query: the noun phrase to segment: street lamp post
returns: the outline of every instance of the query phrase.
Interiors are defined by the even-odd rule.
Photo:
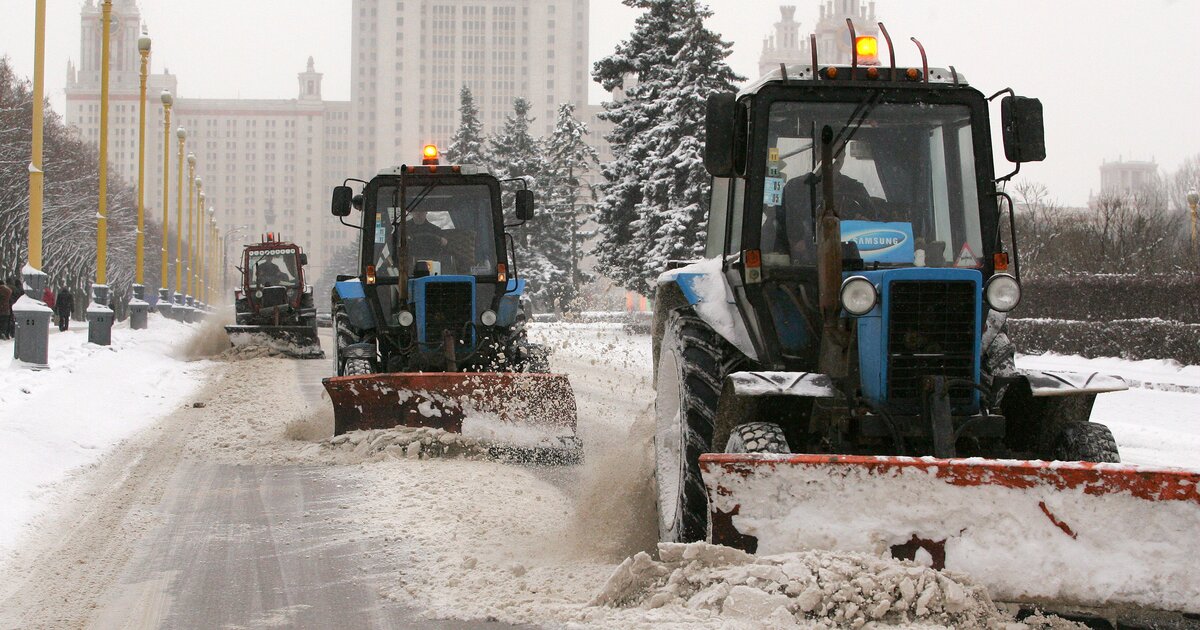
[[[207,291],[206,300],[210,306],[214,305],[216,301],[216,293],[215,288],[216,284],[214,255],[215,249],[214,245],[217,237],[217,230],[215,216],[215,208],[209,208],[208,245],[208,250],[206,253],[206,283]]]
[[[134,298],[129,302],[130,314],[130,325],[132,329],[146,329],[149,306],[145,301],[145,257],[144,253],[145,239],[145,158],[146,132],[146,99],[149,57],[151,49],[151,39],[144,32],[137,42],[141,60],[140,67],[139,117],[138,188],[138,207],[135,262],[135,281],[132,288]]]
[[[46,284],[46,275],[42,272],[43,192],[43,139],[46,0],[37,0],[35,7],[35,43],[32,112],[31,158],[28,166],[29,186],[28,261],[22,272],[23,280],[30,288],[29,299],[22,299],[11,306],[15,325],[14,357],[17,365],[33,366],[38,369],[48,367],[48,342],[51,313],[49,308],[38,301]],[[9,278],[0,278],[1,283]]]
[[[195,176],[196,156],[191,152],[186,157],[188,168],[187,193],[187,222],[179,227],[186,231],[183,254],[184,270],[185,277],[183,286],[185,291],[185,297],[186,305],[190,307],[194,304],[194,296],[192,284],[192,230],[194,215]]]
[[[169,285],[169,207],[170,150],[171,108],[173,104],[173,98],[170,92],[164,89],[160,97],[164,110],[163,165],[163,176],[162,181],[163,201],[162,206],[163,210],[160,277],[159,300],[158,305],[161,313],[166,316],[172,316],[172,303]]]
[[[175,260],[175,284],[174,301],[176,305],[176,314],[181,321],[186,319],[186,315],[181,309],[186,308],[183,290],[182,275],[182,262],[183,204],[185,151],[187,132],[181,125],[176,132],[178,141],[176,203],[176,212],[175,233],[176,237]]]
[[[1197,208],[1200,203],[1200,192],[1192,188],[1187,194],[1186,198],[1190,207],[1191,215],[1191,251],[1193,259],[1195,258],[1197,251]]]
[[[108,307],[109,297],[106,274],[107,256],[107,239],[108,127],[112,0],[104,0],[102,4],[102,28],[100,118],[99,143],[99,180],[97,224],[97,252],[95,282],[92,288],[92,303],[88,306],[89,341],[98,345],[110,345],[113,310]]]
[[[199,191],[197,198],[197,209],[196,236],[193,275],[195,279],[195,300],[201,309],[205,302],[203,277],[204,245],[204,235],[203,230],[206,201],[205,192]],[[197,178],[197,191],[201,189],[201,180]]]

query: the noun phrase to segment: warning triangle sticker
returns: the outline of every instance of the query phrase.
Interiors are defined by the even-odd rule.
[[[955,267],[964,268],[977,268],[979,265],[978,260],[972,251],[968,243],[964,243],[962,247],[955,263]]]

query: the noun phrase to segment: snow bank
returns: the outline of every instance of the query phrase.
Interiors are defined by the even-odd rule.
[[[0,342],[0,480],[0,553],[12,547],[27,522],[47,507],[57,493],[55,485],[75,470],[93,463],[108,449],[178,407],[202,384],[205,363],[188,363],[172,356],[182,340],[194,333],[191,327],[153,314],[147,330],[131,331],[125,322],[113,326],[111,346],[103,347],[87,343],[87,325],[62,333],[53,328],[49,338],[49,370],[33,372],[18,365],[12,358],[12,341]]]
[[[700,543],[658,545],[659,561],[642,552],[620,564],[590,605],[652,609],[659,608],[704,611],[723,618],[761,624],[775,628],[796,628],[816,622],[829,626],[859,628],[870,622],[888,624],[931,623],[945,626],[978,628],[998,625],[1003,619],[983,588],[962,577],[916,565],[845,553],[806,552],[756,557],[731,548]]]

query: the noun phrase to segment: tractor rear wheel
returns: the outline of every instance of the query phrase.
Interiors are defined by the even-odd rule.
[[[334,376],[349,375],[345,368],[345,362],[342,357],[342,353],[345,348],[361,341],[351,328],[349,317],[340,304],[334,304],[332,311],[332,319],[334,342],[333,361],[334,359],[333,372]]]
[[[698,460],[702,454],[711,452],[717,404],[726,370],[733,352],[728,344],[688,308],[670,312],[658,359],[655,410],[656,419],[655,448],[658,520],[660,539],[665,542],[692,542],[707,538],[709,509]]]
[[[1091,422],[1071,422],[1063,425],[1053,447],[1054,458],[1060,461],[1076,461],[1106,463],[1120,463],[1118,448],[1111,432],[1107,426]]]

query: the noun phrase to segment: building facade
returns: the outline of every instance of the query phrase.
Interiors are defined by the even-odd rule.
[[[181,199],[187,223],[187,166],[183,194],[177,189],[179,146],[176,129],[186,129],[185,152],[196,154],[196,173],[221,232],[229,237],[230,265],[244,243],[258,239],[263,232],[275,232],[302,245],[310,254],[310,282],[322,274],[335,249],[351,241],[354,236],[328,217],[327,202],[332,186],[340,184],[349,172],[350,102],[323,100],[320,74],[310,56],[304,71],[299,73],[296,98],[272,100],[192,98],[179,93],[180,80],[167,70],[148,76],[145,208],[148,217],[160,222],[162,215],[164,150],[170,152],[169,223],[174,234],[178,213],[177,204]],[[137,44],[141,31],[141,15],[135,0],[114,1],[110,69],[109,155],[113,173],[133,185],[137,184],[140,60]],[[99,142],[101,11],[98,1],[86,0],[81,11],[81,52],[79,66],[69,65],[66,92],[66,120],[84,139]],[[165,88],[175,96],[169,137],[164,145],[164,110],[159,96]]]
[[[774,25],[774,33],[764,38],[759,64],[760,76],[779,68],[780,63],[790,65],[810,65],[812,61],[812,48],[810,35],[815,35],[818,63],[822,65],[844,64],[849,65],[852,60],[851,44],[845,20],[851,19],[857,35],[879,36],[875,12],[875,1],[865,2],[861,0],[826,0],[820,4],[818,18],[812,28],[802,30],[802,24],[795,19],[796,6],[792,5],[780,6],[781,20]]]
[[[501,129],[516,97],[530,100],[535,134],[549,134],[555,122],[557,106],[563,103],[587,104],[589,0],[353,0],[351,106],[355,137],[356,170],[361,174],[414,160],[425,143],[448,144],[459,124],[459,91],[464,84],[471,87],[486,134]]]
[[[602,136],[605,127],[593,117],[600,108],[587,106],[589,0],[352,0],[351,101],[329,101],[322,96],[322,77],[311,58],[299,76],[296,97],[276,100],[196,98],[180,93],[181,81],[167,70],[151,74],[148,81],[146,206],[148,216],[161,218],[163,150],[171,154],[170,223],[176,223],[176,165],[179,147],[174,130],[182,125],[187,131],[186,151],[197,156],[197,173],[222,231],[239,243],[271,230],[298,242],[310,252],[312,278],[321,276],[335,252],[357,236],[330,219],[327,210],[328,191],[347,177],[368,178],[383,167],[414,161],[424,143],[448,144],[458,126],[460,86],[471,86],[487,134],[500,130],[516,96],[531,101],[535,134],[550,135],[560,103],[576,103],[578,116],[594,125],[589,140],[604,157],[610,155]],[[114,174],[136,185],[137,171],[140,12],[136,0],[115,0],[111,35],[109,155]],[[81,12],[81,50],[79,64],[68,66],[66,121],[85,139],[99,143],[101,12],[98,0],[85,0]],[[175,96],[170,137],[164,146],[161,93],[165,88]]]
[[[1114,162],[1104,161],[1100,167],[1101,183],[1101,195],[1108,195],[1127,196],[1137,194],[1160,182],[1158,165],[1153,161],[1127,161],[1120,158]]]

